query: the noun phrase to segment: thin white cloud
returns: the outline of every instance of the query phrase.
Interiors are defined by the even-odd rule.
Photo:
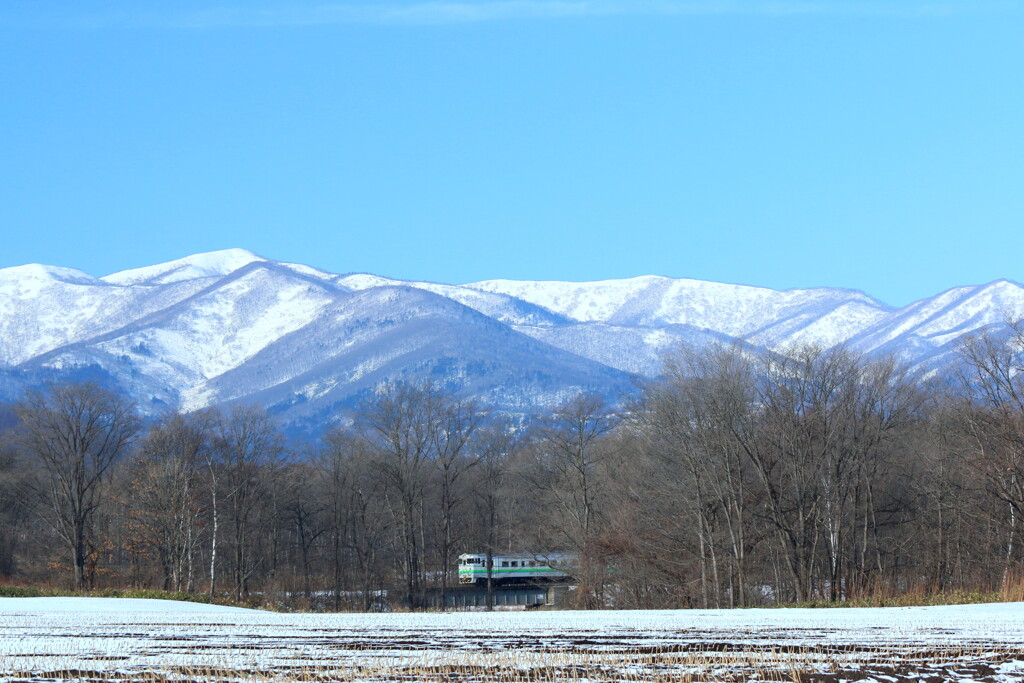
[[[916,2],[912,0],[845,1],[783,0],[482,0],[477,2],[461,1],[382,2],[373,4],[331,3],[304,6],[283,4],[277,7],[259,6],[225,6],[199,11],[158,14],[122,13],[118,15],[94,16],[87,20],[73,23],[79,26],[147,26],[190,29],[210,29],[232,27],[345,25],[350,24],[405,25],[434,25],[611,16],[679,16],[738,15],[778,17],[797,16],[838,16],[919,17],[998,12],[1021,9],[1020,5],[1010,2],[951,0],[943,2]]]

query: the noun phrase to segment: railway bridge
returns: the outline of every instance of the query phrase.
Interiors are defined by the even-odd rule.
[[[530,607],[559,606],[565,603],[570,587],[568,583],[545,583],[494,586],[493,593],[495,607],[518,606]],[[444,603],[444,607],[487,607],[487,591],[485,586],[470,585],[449,587]],[[441,608],[441,590],[432,588],[427,594],[429,607]]]

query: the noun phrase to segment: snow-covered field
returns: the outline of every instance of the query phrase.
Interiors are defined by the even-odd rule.
[[[165,601],[82,598],[0,598],[0,681],[98,680],[346,680],[612,681],[755,680],[905,680],[1024,681],[1024,603],[941,607],[863,609],[589,612],[533,612],[397,614],[283,614]]]

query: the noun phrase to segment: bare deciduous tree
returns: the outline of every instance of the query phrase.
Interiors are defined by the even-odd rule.
[[[551,416],[542,421],[536,432],[534,458],[528,479],[533,487],[546,495],[546,503],[554,508],[546,516],[546,524],[554,534],[549,536],[561,549],[573,551],[579,559],[576,576],[585,586],[581,592],[584,604],[589,607],[599,606],[605,578],[603,564],[594,544],[603,507],[603,496],[606,480],[599,473],[603,441],[615,428],[620,420],[607,407],[600,397],[593,395],[581,395],[554,410]]]
[[[694,519],[697,532],[702,605],[719,607],[723,592],[719,554],[719,526],[724,526],[730,562],[728,600],[733,604],[745,605],[747,552],[750,541],[749,508],[754,498],[751,466],[743,449],[743,440],[749,438],[755,420],[755,376],[751,361],[740,347],[715,346],[702,350],[684,349],[666,360],[665,379],[648,387],[642,402],[636,408],[633,419],[650,438],[650,451],[655,467],[646,472],[650,495],[666,509],[656,517],[664,523],[673,519],[677,524],[662,529],[668,540],[685,534],[677,526],[686,511]]]
[[[141,541],[156,554],[163,572],[163,586],[165,590],[192,590],[195,573],[195,552],[201,537],[199,533],[202,506],[200,502],[202,471],[210,457],[213,417],[210,413],[201,412],[188,415],[173,413],[164,417],[147,432],[139,445],[131,479],[132,526],[141,536]]]
[[[446,604],[450,580],[450,571],[455,558],[453,552],[459,537],[458,515],[466,495],[459,482],[466,471],[478,464],[480,455],[471,451],[471,442],[484,420],[485,414],[474,401],[462,400],[451,396],[435,394],[431,422],[432,455],[440,478],[440,495],[439,508],[440,516],[439,553],[441,561],[441,606]]]
[[[1019,526],[1024,513],[1024,320],[1009,324],[1008,333],[986,331],[963,339],[960,346],[962,360],[961,385],[968,402],[961,412],[966,430],[973,442],[974,452],[971,462],[984,478],[987,491],[1005,505],[1007,519],[1006,528],[1004,582],[1008,579],[1019,545]]]
[[[371,400],[364,405],[360,413],[362,435],[375,455],[374,462],[383,484],[382,494],[390,505],[396,525],[400,532],[400,549],[404,579],[404,601],[409,608],[424,605],[425,470],[429,465],[433,434],[432,416],[434,397],[432,388],[402,384],[385,387]]]
[[[250,406],[233,407],[219,422],[217,429],[216,446],[219,456],[219,477],[230,517],[233,551],[233,594],[240,600],[249,594],[249,579],[266,558],[254,554],[254,544],[257,540],[257,515],[270,490],[269,483],[284,453],[283,439],[274,422],[264,410]]]
[[[88,588],[93,578],[87,570],[90,553],[94,551],[92,521],[102,498],[104,481],[116,461],[124,455],[139,429],[139,422],[133,404],[94,384],[55,386],[46,391],[29,391],[17,410],[23,425],[22,446],[39,458],[45,471],[52,524],[65,545],[72,564],[74,588]]]
[[[361,601],[351,603],[358,605],[365,611],[369,611],[373,604],[374,581],[382,582],[379,560],[383,553],[384,540],[391,531],[392,519],[387,513],[380,474],[374,463],[375,454],[370,450],[365,440],[345,429],[334,429],[326,437],[326,446],[319,463],[319,469],[328,500],[326,506],[329,512],[334,603],[336,610],[342,607],[342,588],[350,585],[361,593]],[[351,585],[344,580],[349,574],[352,578]],[[344,557],[352,568],[347,572]]]
[[[511,425],[506,422],[500,422],[483,429],[478,441],[479,458],[472,489],[475,504],[474,508],[478,531],[477,539],[482,543],[486,557],[487,578],[486,583],[486,603],[488,611],[494,609],[494,598],[493,558],[498,546],[499,521],[507,493],[505,488],[509,473],[509,462],[518,446],[518,441]]]

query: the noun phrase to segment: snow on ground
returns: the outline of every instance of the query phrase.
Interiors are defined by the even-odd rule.
[[[187,613],[196,614],[219,613],[253,613],[250,609],[199,603],[169,600],[123,598],[61,597],[32,597],[18,598],[0,597],[0,617],[6,622],[13,616],[22,616],[44,618],[49,614],[74,612],[101,615],[112,612],[124,614],[145,613]],[[0,626],[1,633],[4,626]]]
[[[85,598],[0,598],[0,681],[55,681],[68,671],[140,676],[145,672],[186,672],[192,679],[227,675],[242,679],[265,675],[275,680],[301,680],[296,671],[317,671],[331,677],[354,667],[382,667],[393,674],[395,668],[459,666],[525,668],[594,667],[591,680],[624,680],[629,672],[691,672],[700,680],[723,680],[727,669],[749,676],[786,658],[817,672],[857,672],[853,680],[911,680],[926,672],[942,681],[954,668],[960,680],[995,681],[1024,680],[1024,603],[937,607],[866,609],[780,609],[594,612],[538,611],[512,613],[282,614],[170,601]]]

